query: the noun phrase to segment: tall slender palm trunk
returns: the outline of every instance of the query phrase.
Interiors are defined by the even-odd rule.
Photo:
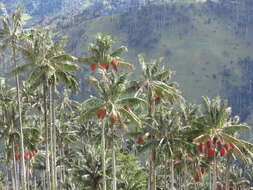
[[[149,186],[150,190],[156,190],[156,168],[155,164],[156,160],[156,150],[155,148],[151,148],[149,153],[150,158],[149,163]],[[148,112],[149,118],[150,116],[151,120],[153,120],[155,111],[155,104],[154,100],[149,100],[150,104],[149,105]],[[153,138],[155,137],[150,137]]]
[[[229,174],[230,168],[229,161],[227,161],[227,166],[225,172],[225,190],[229,190]]]
[[[47,186],[47,189],[50,190],[51,190],[51,184],[50,169],[49,152],[49,135],[48,124],[48,120],[47,111],[48,113],[47,104],[47,85],[45,84],[43,84],[43,90],[44,106],[44,124],[45,132],[46,154],[46,165],[45,178]]]
[[[64,166],[62,161],[60,159],[60,167],[61,165],[59,175],[60,181],[59,186],[59,190],[62,190],[62,185],[64,182]],[[64,156],[64,146],[65,145],[61,144],[59,146],[59,154],[60,158],[63,158]]]
[[[13,141],[12,143],[12,147],[13,161],[13,189],[15,190],[19,189],[17,187],[17,170],[16,165],[15,150],[15,145]]]
[[[53,110],[54,108],[52,104],[53,99],[52,94],[53,93],[52,90],[52,86],[50,83],[49,92],[49,120],[50,126],[49,124],[50,128],[50,152],[51,152],[50,156],[51,160],[50,159],[51,163],[51,176],[52,190],[56,190],[56,183],[55,178],[56,172],[56,168],[54,167],[55,163],[55,156],[54,147],[54,143],[53,124],[54,126],[53,121]]]
[[[27,185],[26,178],[26,172],[24,156],[24,139],[23,132],[22,115],[21,108],[20,91],[19,76],[17,72],[15,74],[16,89],[17,95],[18,112],[19,116],[20,137],[20,141],[21,159],[21,188],[22,190],[26,190]],[[16,52],[15,45],[15,41],[12,41],[12,55],[13,63],[16,70],[17,67]]]
[[[150,154],[149,168],[150,166],[149,173],[149,178],[150,186],[149,184],[150,190],[156,190],[156,171],[155,166],[156,168],[155,164],[156,156],[156,149],[154,148],[153,147],[150,151],[149,155]]]
[[[114,130],[112,127],[112,165],[113,175],[113,179],[112,184],[113,190],[116,190],[117,188],[116,169],[116,159],[115,150],[115,146],[114,142],[115,144],[114,137]]]
[[[53,81],[52,98],[52,119],[53,135],[53,162],[54,178],[55,183],[54,185],[56,190],[57,188],[57,169],[56,165],[57,151],[57,141],[56,143],[57,139],[56,128],[55,121],[56,117],[55,119],[55,94],[56,86],[55,81]]]
[[[212,184],[213,182],[212,190],[216,190],[217,188],[217,171],[216,173],[217,167],[217,161],[215,157],[213,167],[213,179]]]
[[[105,144],[105,122],[103,119],[102,124],[102,161],[103,177],[103,183],[102,187],[104,187],[101,189],[105,190],[107,189],[106,186],[106,165],[105,167],[106,161],[106,151],[105,147],[106,149]]]

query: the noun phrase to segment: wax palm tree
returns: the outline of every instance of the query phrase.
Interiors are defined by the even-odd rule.
[[[23,34],[24,38],[23,45],[19,47],[27,63],[17,68],[17,72],[24,72],[30,69],[31,73],[29,77],[28,76],[27,82],[32,89],[36,88],[41,85],[43,86],[44,108],[44,122],[46,134],[46,151],[49,156],[49,140],[48,117],[48,103],[49,105],[49,109],[50,129],[51,141],[52,171],[52,188],[56,190],[56,161],[55,157],[56,153],[56,132],[55,125],[53,124],[55,120],[54,116],[55,114],[51,107],[54,107],[54,103],[52,103],[51,87],[56,88],[56,84],[60,82],[64,84],[69,88],[73,90],[77,90],[77,80],[75,76],[70,73],[79,69],[77,65],[71,62],[76,61],[76,58],[65,53],[61,44],[62,43],[54,43],[51,36],[49,29],[40,30],[36,29],[37,30],[33,29]],[[47,157],[47,175],[48,181],[50,178],[49,173],[49,158]],[[50,89],[49,102],[48,99],[48,90]],[[49,186],[51,185],[49,182]]]
[[[13,67],[16,68],[18,63],[17,62],[17,57],[16,53],[17,47],[16,47],[20,37],[20,33],[22,32],[22,8],[18,7],[10,16],[5,8],[6,7],[1,7],[4,14],[1,18],[1,22],[2,26],[0,30],[1,51],[6,50],[4,49],[10,48],[12,52],[12,59]],[[23,131],[21,112],[20,91],[19,76],[17,72],[15,72],[16,89],[17,95],[17,101],[19,113],[20,138],[20,145],[22,157],[21,168],[22,168],[21,183],[21,188],[25,190],[26,190],[26,177],[25,173],[26,173],[25,169],[24,152]]]
[[[123,60],[120,56],[122,53],[127,51],[127,49],[125,46],[121,46],[121,47],[115,50],[112,50],[113,40],[112,36],[110,35],[103,34],[99,33],[96,37],[95,43],[91,43],[88,50],[90,54],[88,57],[80,58],[78,58],[79,62],[83,63],[89,66],[90,66],[91,70],[95,71],[98,68],[103,68],[107,70],[108,70],[110,66],[114,69],[113,70],[117,72],[120,68],[127,66],[127,67],[131,67],[131,64],[128,63],[123,61]]]
[[[119,68],[122,68],[124,66],[132,66],[124,61],[118,56],[127,49],[122,47],[113,51],[112,48],[113,40],[111,36],[103,34],[97,34],[95,43],[90,45],[89,48],[90,56],[83,58],[79,58],[79,61],[91,66],[91,69],[98,72],[97,78],[92,76],[90,77],[90,81],[93,83],[97,90],[99,97],[93,97],[83,103],[83,110],[86,110],[82,115],[82,119],[85,120],[92,114],[97,111],[98,117],[103,120],[106,111],[107,112],[111,121],[109,124],[111,129],[112,137],[112,141],[114,141],[114,132],[115,124],[123,124],[126,117],[134,122],[135,124],[140,125],[140,122],[138,118],[134,113],[123,108],[124,105],[128,105],[135,104],[143,102],[140,98],[122,98],[125,96],[126,88],[125,86],[127,81],[127,74],[118,74]],[[112,142],[112,148],[113,176],[113,190],[116,190],[116,166],[115,151],[114,142]],[[102,145],[104,151],[105,149],[105,136],[104,134],[106,121],[102,122]],[[103,186],[103,190],[106,190],[105,169],[105,165],[103,164]],[[107,72],[110,66],[112,66],[112,72]],[[103,152],[103,163],[105,162],[105,152]]]
[[[100,97],[93,97],[85,101],[82,105],[83,112],[80,119],[85,120],[97,112],[97,116],[101,118],[100,114],[101,110],[103,114],[104,111],[108,117],[106,117],[107,121],[106,123],[110,126],[110,132],[112,136],[113,171],[113,178],[114,180],[113,185],[116,189],[116,178],[115,180],[116,174],[115,172],[116,168],[116,164],[114,143],[115,133],[114,135],[115,126],[119,125],[123,125],[127,118],[138,126],[142,125],[141,124],[140,119],[130,110],[125,109],[124,106],[128,105],[132,106],[136,104],[146,104],[143,100],[139,98],[125,98],[126,82],[126,74],[118,75],[112,73],[107,75],[107,77],[102,81],[95,78],[91,78],[93,83],[97,87]],[[102,132],[105,130],[103,126]],[[103,138],[103,132],[102,137]]]
[[[218,97],[212,100],[207,97],[203,97],[204,115],[200,117],[196,123],[198,130],[195,131],[196,137],[193,142],[203,143],[207,139],[206,143],[212,151],[212,155],[208,154],[208,160],[211,156],[214,162],[214,166],[213,185],[212,189],[215,190],[216,188],[216,164],[219,157],[214,151],[221,149],[225,144],[224,148],[228,154],[232,153],[240,160],[246,163],[249,161],[247,157],[252,155],[253,146],[249,143],[236,137],[235,134],[244,130],[250,129],[247,124],[239,124],[239,116],[233,117],[231,115],[231,108],[227,106],[225,102],[222,102],[220,98]]]
[[[157,125],[155,127],[156,120],[155,115],[158,107],[157,102],[161,101],[167,104],[174,104],[177,100],[181,99],[180,92],[175,88],[175,83],[169,82],[173,74],[170,70],[165,69],[162,65],[162,59],[156,60],[149,62],[145,62],[143,56],[139,54],[139,62],[141,66],[142,70],[142,75],[139,81],[133,81],[130,89],[137,90],[134,97],[139,97],[144,98],[148,105],[148,109],[147,115],[144,120],[144,123],[151,128],[156,129]],[[156,188],[155,160],[156,154],[156,150],[154,147],[150,149],[150,161],[149,168],[150,166],[149,182],[149,186],[150,190],[155,190]],[[150,135],[151,141],[155,140],[155,136]]]

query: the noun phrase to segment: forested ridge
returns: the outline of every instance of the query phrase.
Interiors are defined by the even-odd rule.
[[[2,149],[1,156],[0,189],[27,190],[38,189],[45,190],[68,189],[107,190],[158,190],[172,189],[183,190],[244,190],[253,188],[252,169],[253,146],[249,140],[242,140],[242,132],[250,133],[251,126],[243,122],[236,113],[249,114],[251,91],[251,65],[252,59],[249,54],[251,43],[249,35],[251,19],[249,15],[246,27],[240,27],[240,20],[227,24],[233,29],[229,32],[222,27],[215,15],[221,16],[220,6],[228,6],[229,2],[224,0],[222,5],[209,1],[203,4],[176,4],[172,5],[154,4],[150,1],[145,1],[143,7],[133,8],[118,15],[97,16],[76,22],[67,22],[64,27],[56,24],[57,30],[42,26],[30,27],[24,24],[24,10],[19,7],[8,10],[2,8],[0,33],[1,67],[4,71],[0,80],[0,136]],[[195,92],[194,97],[201,100],[199,104],[190,102],[188,93],[193,91],[183,89],[190,83],[201,84],[202,76],[215,81],[207,84],[206,90]],[[198,51],[206,48],[212,53],[202,52],[194,56],[189,52],[191,59],[184,58],[189,65],[176,62],[178,55],[186,55],[182,48],[188,49],[195,47]],[[231,7],[227,7],[228,13],[223,15],[223,19],[235,19]],[[172,69],[185,67],[188,72],[187,76],[181,70],[179,79]],[[214,26],[219,35],[210,35],[207,30]],[[196,42],[195,35],[209,36]],[[220,40],[221,33],[224,41],[218,45],[211,42]],[[235,40],[230,48],[225,42],[226,40]],[[213,83],[219,83],[220,89],[213,89]],[[190,45],[183,42],[183,38],[195,43]],[[228,101],[219,96],[215,97],[216,94],[228,97]],[[234,83],[229,82],[238,78],[243,79]],[[166,47],[165,39],[172,43]],[[161,55],[165,58],[152,58]],[[178,42],[184,44],[178,47]],[[225,93],[224,87],[229,87]],[[201,61],[196,65],[195,60]],[[202,26],[197,28],[196,23]],[[226,51],[219,52],[227,47]]]

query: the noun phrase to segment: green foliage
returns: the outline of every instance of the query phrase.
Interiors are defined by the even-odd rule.
[[[118,172],[119,185],[119,190],[134,190],[138,189],[143,190],[147,188],[147,178],[148,176],[146,172],[141,166],[139,162],[137,157],[136,157],[132,154],[127,154],[127,155],[123,153],[117,152],[117,160],[120,168]]]

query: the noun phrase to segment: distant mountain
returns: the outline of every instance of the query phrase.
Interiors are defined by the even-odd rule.
[[[201,96],[207,95],[212,97],[218,95],[220,95],[228,99],[236,114],[239,114],[245,120],[251,112],[253,105],[250,100],[253,98],[253,90],[249,92],[250,80],[253,81],[253,77],[249,71],[253,62],[253,39],[249,36],[253,29],[250,27],[251,17],[242,25],[239,19],[245,16],[232,14],[233,7],[226,7],[227,14],[222,13],[222,6],[227,6],[227,0],[220,3],[216,3],[209,1],[205,3],[190,3],[186,4],[178,3],[172,3],[160,5],[151,5],[133,8],[121,13],[108,16],[99,16],[91,18],[86,18],[86,14],[76,16],[76,21],[66,22],[58,20],[57,31],[69,37],[68,50],[76,55],[83,55],[87,50],[88,44],[94,39],[94,35],[98,32],[103,32],[111,34],[117,39],[119,44],[123,44],[129,47],[129,52],[125,57],[132,62],[136,63],[137,54],[142,53],[146,54],[148,58],[164,57],[168,67],[176,71],[176,79],[179,83],[181,88],[188,98],[194,101],[199,101]],[[85,88],[85,83],[83,83],[83,88]]]

